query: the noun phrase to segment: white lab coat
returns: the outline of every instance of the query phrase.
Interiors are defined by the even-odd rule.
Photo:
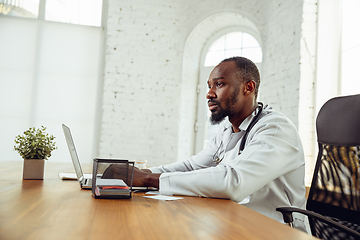
[[[283,222],[282,215],[274,209],[278,207],[289,206],[304,208],[305,204],[305,189],[304,182],[305,166],[302,144],[296,128],[290,120],[280,113],[274,111],[269,107],[265,106],[258,121],[248,135],[243,152],[239,155],[240,143],[247,127],[257,113],[258,108],[241,123],[239,133],[234,133],[230,123],[224,127],[207,147],[197,154],[184,161],[178,162],[163,166],[150,168],[153,173],[162,173],[159,180],[159,190],[161,194],[170,195],[181,195],[198,196],[230,199],[278,221]],[[303,218],[301,215],[296,217],[295,224],[297,228],[304,230]],[[212,159],[215,154],[225,158],[217,165]]]

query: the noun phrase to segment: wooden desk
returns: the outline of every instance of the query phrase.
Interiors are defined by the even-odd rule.
[[[0,239],[10,240],[15,239],[53,240],[58,239],[147,239],[249,239],[253,240],[276,239],[316,239],[302,232],[288,227],[249,209],[229,200],[203,198],[197,197],[185,197],[181,200],[173,201],[162,201],[144,198],[144,193],[134,193],[132,199],[112,200],[94,199],[89,190],[81,190],[77,181],[63,181],[58,176],[58,172],[74,172],[71,164],[45,162],[45,180],[22,180],[22,162],[0,162]]]

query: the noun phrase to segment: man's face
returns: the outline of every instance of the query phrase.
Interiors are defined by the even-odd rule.
[[[240,92],[244,85],[245,84],[241,83],[236,74],[236,67],[234,62],[224,62],[215,67],[209,76],[208,85],[209,90],[206,96],[208,100],[208,105],[211,112],[211,116],[210,120],[212,124],[218,124],[227,116],[231,117],[238,113],[241,109],[242,106],[241,101],[241,94]]]

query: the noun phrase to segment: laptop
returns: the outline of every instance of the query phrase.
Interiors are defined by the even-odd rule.
[[[76,151],[75,146],[70,130],[71,129],[64,124],[62,124],[62,126],[66,140],[69,150],[74,167],[75,168],[76,176],[79,182],[82,189],[92,189],[92,179],[91,177],[87,177],[84,175],[88,175],[93,176],[89,174],[83,174],[79,159]],[[132,187],[132,190],[141,191],[156,191],[159,189],[152,187]],[[100,178],[101,178],[101,175],[96,176]]]
[[[74,167],[75,168],[76,176],[79,182],[82,189],[91,189],[92,187],[92,178],[86,178],[83,173],[78,156],[76,151],[75,146],[70,130],[71,129],[64,124],[62,124],[62,126],[66,140],[69,150]]]

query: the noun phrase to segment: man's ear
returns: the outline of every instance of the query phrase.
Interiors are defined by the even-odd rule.
[[[252,80],[252,81],[247,82],[245,85],[244,92],[245,94],[249,94],[255,92],[256,85],[255,81]]]

